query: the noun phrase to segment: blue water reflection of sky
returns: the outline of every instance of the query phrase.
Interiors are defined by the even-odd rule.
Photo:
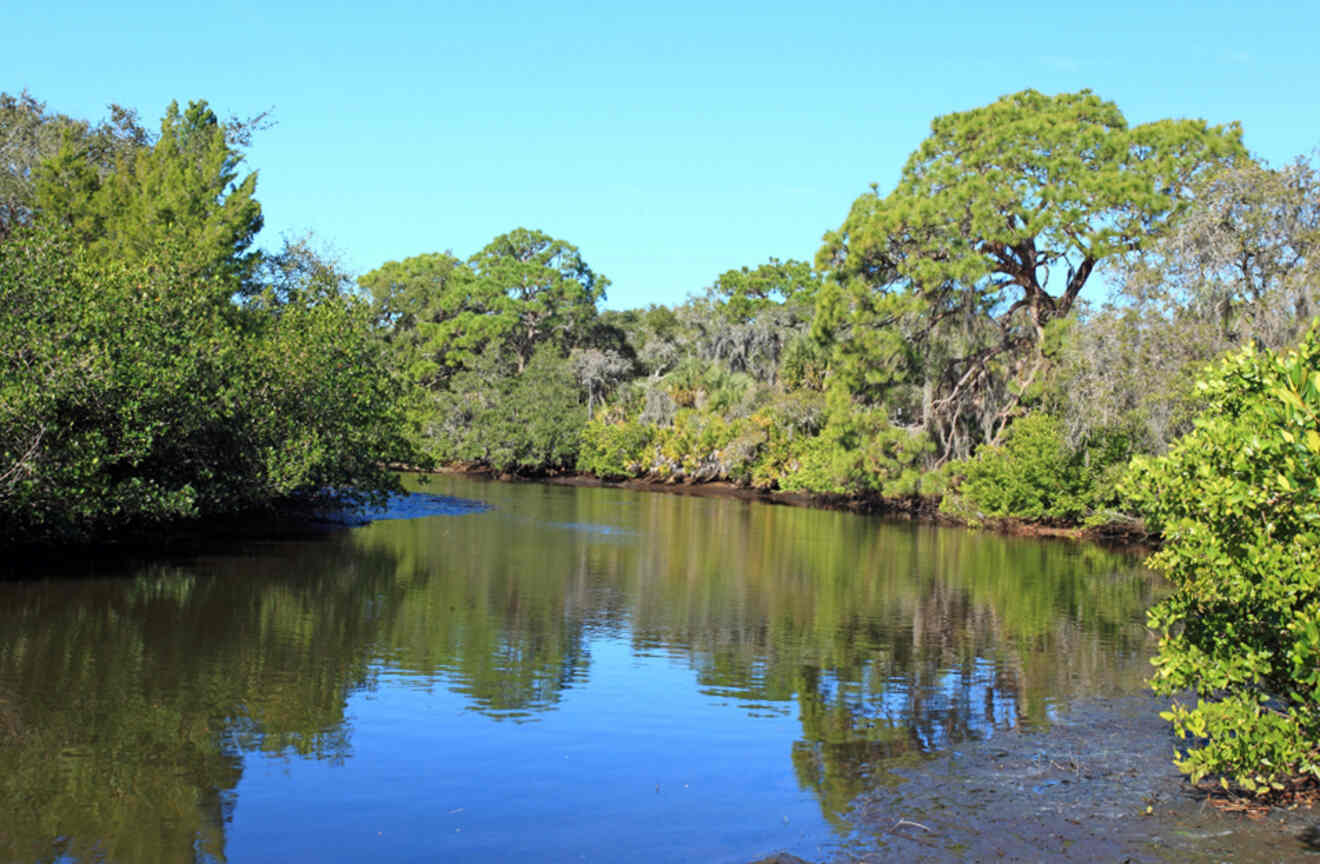
[[[814,795],[797,784],[787,752],[802,730],[796,711],[754,713],[696,689],[691,665],[672,658],[636,655],[626,638],[600,636],[589,641],[590,675],[564,692],[553,710],[538,714],[534,723],[508,722],[471,710],[469,701],[444,678],[418,678],[380,669],[374,689],[354,695],[347,709],[352,754],[340,763],[249,754],[227,846],[234,861],[334,860],[449,861],[747,861],[749,848],[817,856],[835,840]]]

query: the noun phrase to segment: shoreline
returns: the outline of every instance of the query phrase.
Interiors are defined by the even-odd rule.
[[[640,477],[608,482],[588,473],[572,472],[524,475],[497,472],[483,465],[458,463],[430,468],[394,463],[389,470],[412,475],[451,474],[511,483],[538,483],[565,487],[622,489],[630,491],[759,502],[773,505],[848,512],[935,525],[983,530],[1006,536],[1091,543],[1144,555],[1157,546],[1157,539],[1142,530],[1044,524],[1009,518],[991,518],[975,525],[940,512],[938,498],[894,499],[757,489],[725,480],[673,482]],[[361,522],[304,506],[288,503],[195,519],[184,518],[126,525],[117,534],[79,540],[18,542],[1,547],[10,559],[0,569],[0,581],[24,577],[25,564],[90,561],[107,554],[118,559],[186,551],[228,541],[300,538],[327,534]]]
[[[1148,551],[1158,547],[1158,540],[1142,528],[1111,526],[1052,525],[1005,517],[993,517],[975,525],[940,512],[938,498],[894,499],[756,489],[725,480],[672,482],[643,478],[610,481],[582,472],[536,475],[501,473],[484,466],[458,463],[430,469],[399,465],[391,467],[399,471],[416,474],[455,474],[513,483],[532,483],[583,488],[608,488],[699,497],[732,499],[784,506],[850,512],[945,526],[984,530],[1008,536],[1095,543],[1108,547]]]
[[[1204,792],[1188,784],[1172,763],[1172,750],[1178,742],[1168,724],[1157,715],[1169,701],[1150,692],[1080,700],[1071,705],[1046,729],[1015,729],[954,746],[914,764],[894,768],[904,782],[863,793],[854,803],[855,837],[829,861],[840,862],[1001,860],[1010,861],[1062,860],[1193,861],[1214,860],[1261,862],[1314,860],[1320,849],[1320,814],[1310,807],[1274,808],[1256,817],[1213,807]]]

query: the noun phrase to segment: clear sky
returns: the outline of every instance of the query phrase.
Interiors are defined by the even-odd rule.
[[[851,202],[873,182],[888,189],[936,115],[975,107],[1029,86],[1051,94],[1088,87],[1119,105],[1132,124],[1174,115],[1242,122],[1250,150],[1277,166],[1320,146],[1320,9],[1314,0],[1279,2],[932,3],[688,2],[380,2],[375,4],[244,2],[81,3],[8,1],[0,17],[0,91],[28,90],[55,111],[100,120],[111,101],[137,108],[153,128],[170,100],[207,99],[222,117],[272,110],[278,125],[258,136],[248,154],[267,222],[259,243],[275,248],[282,234],[312,231],[359,274],[391,259],[447,249],[464,258],[512,227],[537,228],[577,245],[592,268],[612,279],[608,307],[680,302],[727,269],[780,257],[812,260],[823,232],[841,223]]]

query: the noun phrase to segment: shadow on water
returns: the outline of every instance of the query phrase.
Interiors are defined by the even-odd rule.
[[[351,527],[359,527],[381,521],[464,515],[486,511],[490,506],[482,501],[418,491],[410,491],[391,495],[383,505],[341,510],[292,509],[236,513],[203,521],[194,520],[137,526],[111,542],[96,544],[30,545],[7,550],[0,567],[0,583],[28,581],[32,579],[83,578],[102,572],[115,579],[138,565],[165,558],[228,553],[236,544],[319,539]]]

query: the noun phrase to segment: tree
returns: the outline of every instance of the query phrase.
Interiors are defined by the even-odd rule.
[[[137,112],[118,105],[110,105],[110,119],[94,126],[88,122],[48,112],[44,104],[25,91],[16,96],[0,92],[0,240],[19,226],[30,224],[36,204],[36,176],[42,163],[56,156],[65,140],[77,142],[95,179],[103,178],[113,170],[118,159],[148,145],[151,137],[138,122]]]
[[[830,277],[818,308],[818,329],[840,340],[839,372],[866,398],[883,400],[898,383],[925,391],[903,403],[939,438],[945,457],[967,451],[978,437],[997,438],[1048,364],[1050,324],[1070,314],[1082,289],[1099,265],[1139,248],[1186,209],[1190,185],[1201,175],[1245,156],[1237,125],[1212,127],[1200,120],[1165,120],[1130,128],[1117,107],[1088,91],[1050,97],[1029,89],[976,109],[935,118],[931,135],[909,159],[893,192],[882,196],[877,188],[857,199],[841,228],[827,235],[817,263]]]
[[[1188,746],[1176,754],[1175,763],[1196,782],[1216,774],[1225,788],[1234,786],[1262,795],[1281,790],[1296,776],[1320,781],[1320,372],[1320,328],[1313,326],[1297,350],[1282,355],[1248,346],[1210,369],[1199,385],[1207,404],[1191,432],[1160,458],[1136,457],[1122,489],[1164,539],[1164,545],[1147,563],[1169,579],[1175,590],[1149,612],[1149,625],[1160,634],[1153,688],[1176,699],[1165,717]],[[1177,695],[1191,689],[1198,699],[1190,707]]]
[[[578,384],[587,395],[587,419],[593,416],[597,399],[603,401],[605,397],[633,368],[632,362],[617,352],[609,349],[585,348],[575,348],[570,352],[569,361]]]
[[[820,285],[820,277],[807,263],[790,259],[782,262],[772,256],[768,262],[753,269],[746,267],[726,271],[717,278],[708,292],[710,299],[719,306],[731,320],[744,324],[768,307],[780,304],[811,306]]]
[[[579,390],[570,361],[559,356],[551,344],[539,347],[521,374],[513,369],[515,360],[502,352],[499,345],[492,344],[470,367],[455,374],[444,389],[434,394],[434,407],[429,421],[424,427],[425,443],[439,460],[481,462],[500,472],[536,473],[573,467],[577,459],[581,431],[587,418],[579,399]]]
[[[81,242],[104,259],[143,260],[168,239],[184,252],[183,269],[216,283],[223,294],[249,289],[260,255],[250,248],[263,222],[260,204],[254,197],[257,173],[239,177],[243,156],[235,140],[244,140],[248,127],[222,124],[205,101],[195,101],[181,112],[176,102],[169,104],[155,142],[118,151],[111,172],[103,174],[91,142],[74,134],[65,134],[57,153],[39,166],[34,180],[36,210],[70,227]]]
[[[695,352],[699,359],[723,363],[733,372],[745,372],[764,384],[774,384],[781,357],[787,343],[807,329],[821,278],[805,263],[792,260],[784,262],[772,257],[768,263],[753,269],[744,267],[722,273],[708,289],[705,297],[693,297],[676,310],[683,327],[684,347]]]
[[[1293,343],[1305,332],[1308,322],[1320,309],[1316,296],[1320,279],[1320,179],[1308,160],[1301,158],[1278,171],[1247,159],[1196,184],[1194,203],[1177,223],[1142,255],[1131,260],[1122,273],[1122,299],[1167,315],[1171,309],[1213,325],[1224,349],[1251,339],[1277,349]]]
[[[377,325],[393,353],[395,366],[414,382],[429,389],[440,386],[453,371],[468,364],[489,338],[485,328],[476,326],[462,332],[446,325],[458,315],[476,310],[471,300],[472,274],[468,266],[448,252],[424,254],[386,263],[358,279],[359,286],[370,293]]]
[[[510,352],[520,373],[538,346],[549,342],[563,352],[591,338],[588,328],[596,316],[596,302],[604,298],[608,280],[592,272],[573,245],[541,233],[520,228],[498,237],[464,263],[449,253],[430,253],[383,265],[359,279],[359,284],[370,292],[387,339],[415,355],[406,360],[415,379],[436,388],[456,371],[472,367],[491,344]]]
[[[538,345],[548,341],[565,349],[570,348],[595,315],[597,302],[604,299],[609,280],[594,273],[582,258],[577,247],[534,230],[520,228],[496,238],[468,261],[476,277],[473,292],[477,310],[466,310],[453,318],[444,329],[465,331],[477,326],[482,315],[493,322],[484,329],[498,329],[500,337],[516,359],[517,369],[521,374]]]
[[[258,273],[260,292],[246,298],[248,307],[277,307],[296,302],[314,302],[325,299],[351,295],[354,291],[355,281],[348,274],[340,258],[333,252],[320,247],[318,239],[313,233],[308,232],[300,236],[284,236],[282,248],[275,252],[262,253]]]
[[[367,305],[339,294],[293,294],[277,307],[237,308],[207,280],[183,268],[188,249],[167,242],[142,260],[106,261],[80,245],[60,226],[43,223],[19,228],[0,244],[0,544],[96,539],[159,522],[269,507],[281,502],[341,505],[379,498],[399,482],[379,464],[402,451],[398,390],[370,327]]]
[[[1295,344],[1320,308],[1320,178],[1308,160],[1300,159],[1278,171],[1249,160],[1204,178],[1195,185],[1193,202],[1170,228],[1137,255],[1124,260],[1117,274],[1115,303],[1090,316],[1065,340],[1058,371],[1058,409],[1074,442],[1105,428],[1125,427],[1135,433],[1137,444],[1145,452],[1160,453],[1189,429],[1198,406],[1193,382],[1199,370],[1216,357],[1247,342],[1279,351]]]

